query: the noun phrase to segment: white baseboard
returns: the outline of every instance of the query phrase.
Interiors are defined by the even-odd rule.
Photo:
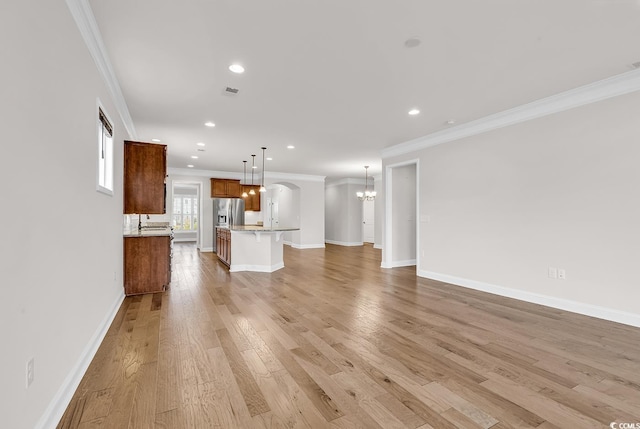
[[[376,249],[382,249],[382,245],[380,244],[374,244],[373,248],[374,247]]]
[[[233,264],[231,264],[229,271],[232,272],[240,272],[244,271],[261,272],[265,272],[270,273],[285,267],[282,261],[281,263],[275,264],[271,266],[263,265]]]
[[[477,290],[541,305],[606,320],[637,327],[640,327],[640,314],[631,313],[560,298],[505,287],[477,281],[423,270],[418,270],[417,276],[440,281]]]
[[[414,266],[416,265],[416,259],[413,259],[409,260],[391,261],[391,268],[399,267]]]
[[[202,247],[201,249],[200,247],[200,252],[213,252],[213,247]]]
[[[286,241],[284,241],[283,244],[288,245],[293,248],[300,249],[308,249],[321,248],[325,248],[325,244],[324,243],[318,244],[299,244]]]
[[[198,240],[194,237],[179,237],[175,235],[174,236],[174,242],[195,242]]]
[[[346,246],[363,246],[364,243],[360,241],[361,242],[347,242],[331,240],[325,240],[326,243],[335,245]]]
[[[34,429],[55,429],[61,418],[72,399],[74,394],[105,336],[119,309],[125,297],[123,288],[121,293],[114,302],[111,308],[82,352],[78,360],[66,377],[50,403],[36,425]]]

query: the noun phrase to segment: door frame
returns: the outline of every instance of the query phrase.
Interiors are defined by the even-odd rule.
[[[393,172],[395,168],[410,165],[415,165],[416,171],[415,195],[416,203],[415,223],[416,233],[416,272],[418,272],[421,263],[420,256],[420,222],[418,221],[420,210],[420,162],[419,158],[415,158],[385,166],[384,189],[384,203],[383,244],[381,268],[394,268],[392,245],[394,239],[392,231],[393,219],[392,215],[394,203],[392,187],[393,179]]]

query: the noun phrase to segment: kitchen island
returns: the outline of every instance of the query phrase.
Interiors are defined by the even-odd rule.
[[[299,228],[289,227],[269,227],[253,225],[239,225],[226,228],[218,227],[217,234],[228,232],[230,236],[229,251],[225,259],[228,263],[230,272],[248,271],[261,272],[272,272],[284,267],[283,254],[283,241],[282,237],[285,232],[299,230]],[[219,248],[219,257],[221,252]]]

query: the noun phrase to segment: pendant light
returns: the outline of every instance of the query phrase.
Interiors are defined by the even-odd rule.
[[[254,195],[256,194],[253,186],[254,182],[254,169],[256,168],[255,163],[255,154],[252,154],[252,166],[251,175],[252,179],[251,180],[251,187],[249,193],[249,195]]]
[[[264,186],[264,169],[265,157],[265,153],[266,147],[261,147],[263,154],[262,152],[263,157],[262,174],[262,179],[261,186],[259,190],[259,192],[266,192],[266,188]]]
[[[359,200],[364,201],[371,201],[375,200],[376,195],[376,191],[369,191],[368,188],[368,170],[369,166],[364,166],[365,170],[365,188],[364,192],[357,192],[356,194]]]
[[[246,185],[246,169],[247,161],[245,160],[243,161],[244,171],[243,188],[243,192],[241,196],[244,198],[246,198],[249,196],[244,188],[244,185]]]

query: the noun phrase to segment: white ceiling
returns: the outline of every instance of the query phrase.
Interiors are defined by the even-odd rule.
[[[183,168],[192,163],[196,169],[242,172],[242,161],[254,154],[261,165],[261,146],[267,146],[267,171],[327,176],[331,179],[363,176],[365,163],[373,175],[381,172],[380,150],[451,127],[445,123],[451,119],[461,124],[630,70],[630,65],[640,60],[640,0],[321,0],[89,0],[140,141],[158,138],[168,145],[169,167]],[[247,69],[243,75],[232,74],[227,67],[236,61]],[[417,48],[406,48],[403,43],[412,36],[423,41]],[[241,90],[237,96],[222,95],[226,85]],[[422,110],[416,117],[406,114],[412,107]],[[205,152],[198,152],[196,142],[206,142]],[[202,125],[209,120],[217,124],[213,129]]]

